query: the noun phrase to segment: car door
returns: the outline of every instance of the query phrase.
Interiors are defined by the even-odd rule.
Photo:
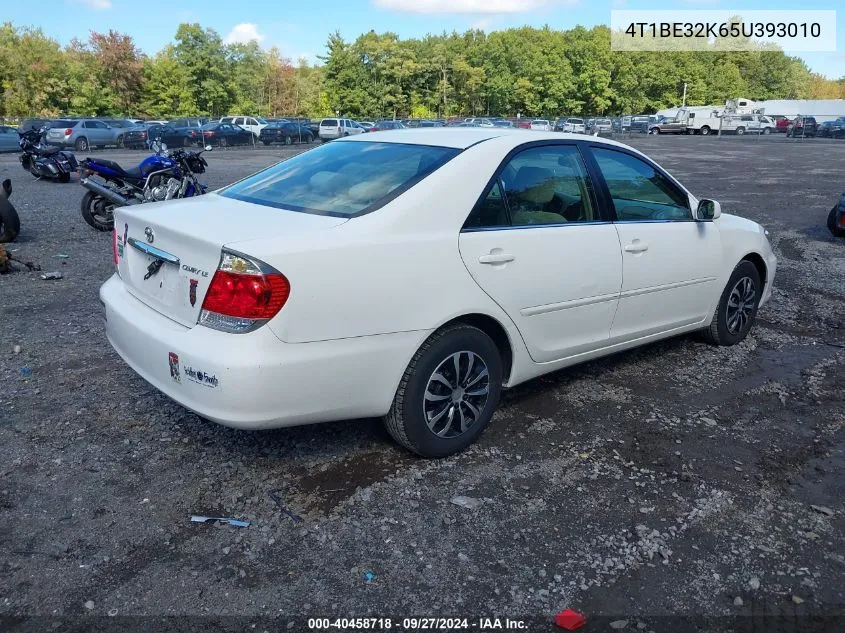
[[[718,290],[716,286],[721,257],[721,242],[718,227],[712,222],[698,222],[693,219],[690,196],[665,172],[642,156],[621,148],[591,145],[590,153],[598,188],[605,203],[615,215],[614,222],[622,249],[622,285],[618,308],[611,329],[611,342],[627,340],[700,322],[710,316]]]
[[[577,144],[540,142],[530,144],[509,156],[487,188],[469,217],[459,237],[460,253],[468,270],[478,284],[511,318],[519,330],[534,362],[549,362],[606,346],[622,282],[622,259],[618,237],[612,222],[601,215],[589,176]]]

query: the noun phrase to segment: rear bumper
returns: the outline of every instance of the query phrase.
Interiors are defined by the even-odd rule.
[[[249,334],[233,335],[198,326],[187,328],[151,309],[127,292],[120,278],[115,275],[101,287],[100,298],[105,307],[107,336],[112,346],[129,366],[154,387],[185,407],[208,419],[230,427],[255,430],[334,420],[381,416],[387,413],[402,375],[411,357],[430,332],[408,332],[299,344],[281,342],[266,325]]]

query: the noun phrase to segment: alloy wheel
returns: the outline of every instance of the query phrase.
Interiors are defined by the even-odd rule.
[[[490,383],[488,367],[482,358],[473,352],[464,350],[452,354],[440,363],[428,379],[424,395],[423,410],[426,423],[430,431],[441,438],[453,438],[463,434],[479,420],[488,400],[490,391]]]
[[[757,291],[753,280],[749,277],[741,277],[737,282],[731,291],[726,306],[726,322],[728,331],[732,334],[737,334],[743,331],[749,322],[755,308],[755,302]]]

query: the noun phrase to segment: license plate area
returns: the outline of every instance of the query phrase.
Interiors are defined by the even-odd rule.
[[[127,260],[132,287],[162,307],[173,307],[176,303],[177,292],[180,286],[179,259],[172,254],[134,239],[130,237],[128,245],[133,246],[131,256]]]

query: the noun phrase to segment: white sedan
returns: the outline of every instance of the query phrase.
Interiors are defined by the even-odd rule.
[[[530,124],[530,129],[534,131],[552,131],[552,126],[549,120],[542,120],[538,119],[536,120],[532,120]]]
[[[422,456],[447,456],[472,444],[491,421],[501,390],[570,365],[694,330],[713,344],[732,345],[745,339],[760,306],[770,298],[777,263],[763,228],[749,220],[722,213],[718,202],[697,199],[667,172],[635,149],[601,138],[494,128],[400,130],[343,139],[300,154],[227,187],[200,197],[117,209],[114,239],[115,274],[101,287],[109,341],[128,364],[155,387],[204,418],[242,429],[267,429],[322,421],[380,416],[397,442]]]

